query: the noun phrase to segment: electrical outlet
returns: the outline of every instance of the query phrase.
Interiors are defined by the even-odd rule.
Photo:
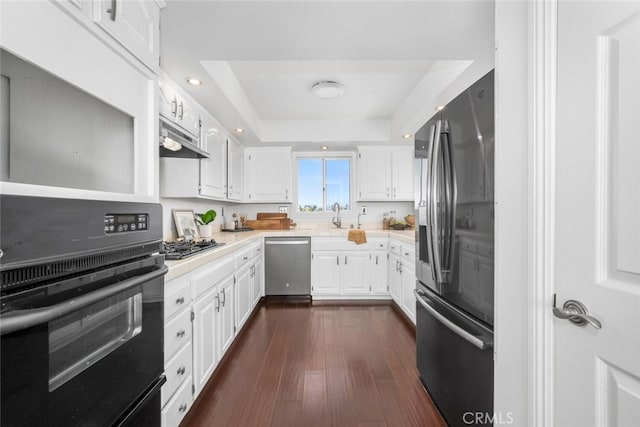
[[[360,211],[361,215],[366,215],[367,213],[367,206],[361,206]]]
[[[280,206],[279,209],[279,213],[288,213],[288,207],[286,206]]]

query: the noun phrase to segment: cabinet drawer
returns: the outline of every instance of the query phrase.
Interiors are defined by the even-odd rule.
[[[234,269],[234,259],[230,254],[229,256],[200,267],[191,273],[191,291],[194,300],[212,288],[218,283],[233,273]]]
[[[396,255],[401,256],[401,254],[402,246],[400,242],[395,240],[390,240],[389,243],[389,252]]]
[[[478,255],[484,256],[489,258],[493,258],[494,256],[494,249],[493,245],[491,245],[484,243],[478,243],[477,247],[477,251]]]
[[[414,263],[415,261],[415,248],[413,245],[407,244],[403,244],[402,247],[402,256],[404,261],[407,262]]]
[[[251,252],[251,257],[254,257],[262,255],[263,250],[262,248],[262,244],[260,243],[253,246],[252,245]]]
[[[371,240],[370,243],[372,249],[375,250],[388,250],[388,242],[387,240],[381,241],[383,240]]]
[[[186,310],[167,323],[164,329],[164,358],[165,362],[172,358],[177,351],[191,339],[191,310]]]
[[[162,408],[176,392],[179,387],[187,378],[191,378],[192,366],[192,346],[190,341],[183,348],[179,350],[175,357],[168,362],[165,367],[165,373],[167,380],[162,389]]]
[[[252,258],[252,248],[249,248],[238,251],[238,252],[235,256],[235,268],[237,269],[244,265],[248,263],[249,259]]]
[[[177,427],[180,423],[190,408],[192,403],[191,381],[185,381],[173,398],[169,401],[162,411],[162,427]]]
[[[462,249],[473,253],[476,253],[477,247],[477,243],[474,241],[466,239],[463,238],[460,244]]]
[[[184,278],[180,277],[167,283],[165,287],[164,308],[164,316],[166,320],[181,309],[189,305],[191,301],[191,289],[190,287],[191,283],[189,278]]]

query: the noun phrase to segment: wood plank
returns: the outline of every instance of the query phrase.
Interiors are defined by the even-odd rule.
[[[271,423],[271,427],[298,427],[303,425],[302,412],[302,400],[295,401],[278,401],[275,407],[273,417]]]
[[[377,389],[380,394],[380,401],[387,424],[396,427],[421,427],[428,424],[416,424],[413,418],[409,413],[407,407],[401,398],[402,394],[398,386],[392,381],[376,381],[376,385]]]
[[[309,370],[305,372],[304,384],[302,424],[306,427],[310,426],[315,427],[324,427],[330,425],[330,420],[327,401],[326,378],[324,370]]]

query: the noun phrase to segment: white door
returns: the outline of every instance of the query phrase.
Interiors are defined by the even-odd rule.
[[[224,199],[226,187],[226,141],[220,125],[205,118],[203,125],[201,148],[211,154],[210,159],[200,159],[201,168],[200,173],[200,194],[204,196]]]
[[[252,289],[252,309],[257,304],[260,299],[262,295],[262,288],[263,276],[262,269],[263,263],[261,258],[258,258],[253,266]]]
[[[238,329],[242,327],[249,315],[251,307],[251,279],[250,275],[252,271],[250,265],[245,265],[243,269],[237,273],[235,287],[235,318],[236,322],[235,323]]]
[[[589,325],[577,326],[568,320],[554,319],[554,418],[556,426],[640,426],[640,127],[638,117],[640,110],[640,1],[614,1],[580,2],[561,0],[558,4],[558,50],[555,238],[554,249],[554,287],[559,307],[567,300],[578,300],[586,306],[590,314],[602,323],[601,330]]]
[[[217,332],[218,353],[220,360],[233,341],[235,335],[234,314],[234,279],[232,274],[222,281],[218,286],[219,291],[218,295],[220,301],[218,322],[219,328]]]
[[[218,302],[215,297],[218,291],[214,289],[196,300],[193,306],[193,354],[194,382],[196,393],[200,392],[209,379],[215,368],[217,363],[216,343],[217,315],[216,311]]]
[[[398,147],[391,152],[392,164],[392,198],[395,200],[400,200],[413,201],[414,197],[414,187],[413,189],[414,179],[413,169],[414,163],[414,153],[412,147]]]
[[[312,295],[329,294],[339,294],[340,269],[339,264],[340,260],[339,253],[329,251],[325,252],[315,251],[312,256],[311,272],[312,290]]]
[[[391,168],[390,151],[385,149],[377,149],[360,149],[358,154],[357,169],[357,174],[358,200],[368,201],[383,200],[389,200],[391,197]]]
[[[397,303],[399,307],[402,307],[402,288],[401,261],[399,257],[395,255],[391,254],[389,260],[389,293],[393,300]]]
[[[388,294],[388,256],[386,250],[377,250],[372,252],[371,269],[370,284],[371,282],[371,293],[375,295],[383,295]]]
[[[340,274],[340,281],[343,294],[355,295],[370,294],[370,289],[369,275],[370,273],[370,251],[349,251],[340,253],[341,262],[343,263]]]
[[[227,198],[230,200],[241,200],[243,196],[243,167],[244,159],[243,148],[239,143],[234,140],[229,138],[227,144],[228,144],[227,159],[227,182],[228,186],[227,191]]]
[[[292,171],[291,170],[291,150],[289,147],[281,148],[276,148],[272,147],[268,149],[245,149],[245,155],[246,181],[245,184],[248,202],[288,202],[290,199],[290,192]]]
[[[416,299],[413,291],[416,289],[415,265],[405,262],[401,265],[401,277],[402,299],[403,302],[402,307],[405,312],[415,325],[416,322]]]

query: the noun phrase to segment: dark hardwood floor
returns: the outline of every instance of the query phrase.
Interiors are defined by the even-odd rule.
[[[181,426],[278,426],[384,426],[391,427],[414,426],[446,426],[420,382],[416,367],[414,333],[390,304],[292,303],[263,301],[184,420]]]

